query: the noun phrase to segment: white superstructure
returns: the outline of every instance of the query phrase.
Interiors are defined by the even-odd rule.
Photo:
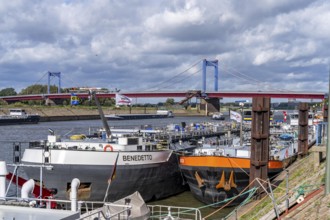
[[[289,115],[290,125],[293,126],[298,126],[299,117],[299,113],[298,112],[295,112],[287,114]],[[314,114],[313,113],[309,113],[308,116],[308,125],[313,125]]]

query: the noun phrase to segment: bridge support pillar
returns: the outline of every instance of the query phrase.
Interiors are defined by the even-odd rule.
[[[266,181],[268,178],[268,172],[269,150],[269,135],[270,113],[270,98],[257,97],[252,99],[252,116],[251,139],[251,145],[250,168],[250,182],[255,181],[250,187],[259,187],[258,183],[254,178],[259,178]],[[259,190],[257,194],[259,198],[264,196],[263,190]]]
[[[54,101],[47,97],[45,100],[45,105],[47,106],[51,106],[56,105]]]
[[[300,157],[302,157],[308,154],[308,112],[309,108],[307,103],[299,103],[299,107],[298,130],[298,153]]]
[[[220,111],[220,104],[219,100],[221,99],[217,98],[208,98],[206,99],[201,99],[201,101],[200,110],[204,110],[205,111],[205,115],[208,115],[209,113],[218,112]]]

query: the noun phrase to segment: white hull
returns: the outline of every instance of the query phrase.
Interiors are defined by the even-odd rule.
[[[116,164],[115,163],[118,155],[117,165],[124,165],[128,166],[135,165],[146,165],[150,164],[163,163],[168,161],[172,153],[172,150],[156,151],[131,152],[113,151],[97,151],[75,150],[71,150],[51,149],[49,152],[49,163],[53,164],[66,165],[103,165],[107,166]],[[26,149],[24,153],[22,158],[22,162],[35,163],[39,164],[44,163],[45,153],[43,149],[34,148],[32,149]]]
[[[53,169],[43,169],[43,183],[46,188],[56,188],[58,192],[56,198],[63,199],[67,199],[69,195],[70,183],[73,178],[78,178],[85,185],[89,185],[90,191],[79,199],[83,200],[98,201],[103,201],[107,189],[109,180],[116,164],[116,169],[115,176],[112,180],[109,190],[107,201],[114,201],[124,197],[138,190],[145,201],[164,198],[181,192],[187,189],[183,184],[183,180],[179,169],[177,156],[170,150],[159,151],[123,152],[113,152],[59,149],[54,149],[50,150],[49,163],[44,163],[45,153],[42,148],[35,148],[33,149],[26,149],[23,155],[22,163],[26,164],[43,165],[50,165]],[[40,169],[31,167],[25,167],[24,169],[29,178],[40,179]],[[115,162],[118,154],[118,162]]]

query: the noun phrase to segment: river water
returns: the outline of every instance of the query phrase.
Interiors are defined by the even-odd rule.
[[[75,134],[85,134],[89,132],[89,128],[103,128],[101,120],[81,120],[79,121],[42,122],[34,125],[20,125],[0,126],[0,161],[6,160],[7,164],[13,163],[13,144],[20,142],[26,143],[30,141],[45,140],[51,128],[54,131],[56,135],[65,136],[69,136]],[[133,120],[108,121],[109,127],[122,128],[134,128],[143,129],[150,126],[154,128],[158,127],[160,128],[173,123],[176,124],[180,124],[184,122],[188,125],[195,123],[199,123],[212,121],[212,119],[208,117],[173,117],[175,118],[159,119]],[[150,204],[168,205],[186,207],[195,207],[193,208],[205,207],[201,209],[203,217],[215,211],[216,209],[206,207],[204,204],[195,199],[189,191],[185,192],[180,194],[163,200],[152,202]],[[234,209],[231,208],[227,208],[208,218],[209,219],[221,219]],[[16,189],[11,189],[8,194],[13,196],[16,192]],[[22,170],[20,170],[18,174],[26,178],[26,176]],[[13,171],[13,167],[8,167],[8,171]]]

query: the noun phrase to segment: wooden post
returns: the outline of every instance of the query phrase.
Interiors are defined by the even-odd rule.
[[[298,153],[300,157],[303,157],[308,154],[308,109],[309,111],[308,104],[306,103],[299,103],[299,110],[298,129]]]
[[[252,128],[251,139],[251,150],[250,182],[257,178],[262,179],[266,181],[268,178],[268,172],[269,150],[269,134],[270,112],[270,98],[261,97],[257,97],[252,99],[252,125],[251,130]],[[258,192],[258,197],[260,198],[266,194],[264,192],[262,196],[262,192],[261,188]],[[251,187],[257,187],[259,183],[255,182],[255,184],[252,184]]]

